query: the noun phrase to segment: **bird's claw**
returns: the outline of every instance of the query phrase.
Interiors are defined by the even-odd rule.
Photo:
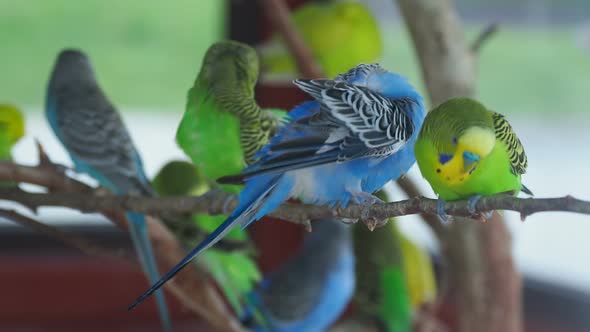
[[[347,218],[341,218],[340,220],[344,223],[348,225],[356,224],[358,220],[357,219]]]
[[[474,195],[470,197],[469,196],[467,208],[469,213],[472,215],[476,215],[477,213],[475,206],[482,197],[482,195]]]
[[[479,201],[482,197],[482,195],[472,195],[468,200],[468,204],[467,208],[469,213],[473,216],[478,216],[479,219],[483,222],[487,221],[493,217],[493,212],[495,211],[482,211],[478,212],[475,207]]]
[[[378,228],[384,226],[387,222],[387,220],[380,220],[376,218],[367,218],[365,219],[361,219],[370,231],[372,231],[376,228]]]
[[[494,211],[487,211],[483,212],[480,212],[479,217],[479,219],[483,222],[485,222],[493,217]]]
[[[437,202],[437,206],[436,211],[437,209],[437,215],[439,219],[443,224],[447,224],[451,222],[453,218],[449,215],[445,213],[445,203],[446,203],[443,199],[439,198],[438,198]]]
[[[385,202],[378,197],[374,195],[368,193],[362,192],[358,192],[353,194],[353,198],[356,202],[356,203],[360,204],[364,206],[369,206],[378,203],[383,203]]]
[[[373,217],[370,217],[370,209],[373,204],[380,203],[384,203],[384,201],[373,195],[362,192],[355,195],[355,199],[359,203],[361,207],[361,211],[360,220],[372,231],[376,228],[380,227],[386,224],[387,220],[379,220]]]

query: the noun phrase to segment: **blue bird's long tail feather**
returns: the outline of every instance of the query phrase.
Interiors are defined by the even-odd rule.
[[[239,199],[239,205],[225,221],[211,233],[198,245],[185,256],[180,262],[133,302],[127,309],[132,310],[173,277],[203,251],[215,244],[225,236],[235,225],[240,225],[242,229],[275,209],[288,199],[293,182],[281,175],[274,175],[272,176],[261,176],[252,180],[240,194]]]
[[[130,222],[129,227],[131,238],[142,268],[151,285],[154,283],[160,278],[155,258],[149,237],[145,216],[138,213],[130,212],[126,214],[126,216]],[[166,331],[172,331],[172,326],[170,317],[164,294],[162,290],[160,290],[155,293],[156,301],[162,325]]]

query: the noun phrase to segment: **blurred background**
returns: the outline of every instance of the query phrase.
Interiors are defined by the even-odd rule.
[[[102,87],[121,112],[143,158],[148,175],[152,176],[166,161],[185,157],[172,139],[184,110],[187,91],[199,70],[203,54],[211,43],[227,36],[229,20],[228,1],[209,0],[129,1],[95,0],[12,1],[0,0],[0,101],[21,105],[26,115],[26,136],[14,150],[15,160],[28,165],[36,162],[35,138],[40,140],[55,162],[71,165],[70,160],[49,129],[42,111],[47,80],[56,55],[63,47],[79,47],[90,55]],[[587,172],[590,119],[588,100],[590,88],[590,3],[586,0],[516,0],[508,1],[460,0],[455,2],[465,24],[467,40],[472,40],[482,28],[492,22],[500,23],[500,30],[483,48],[479,64],[478,98],[488,107],[507,116],[526,148],[530,166],[522,181],[539,197],[573,195],[582,199],[590,199],[590,177]],[[79,323],[100,317],[103,310],[130,324],[127,331],[137,327],[134,317],[123,312],[126,301],[108,306],[109,297],[119,293],[124,300],[133,298],[146,287],[140,273],[125,265],[112,263],[108,269],[126,272],[117,276],[84,256],[78,257],[63,247],[59,255],[50,255],[42,248],[57,248],[58,244],[1,219],[0,238],[0,330],[55,326],[57,330],[63,330],[77,319]],[[590,331],[590,321],[585,315],[590,306],[590,266],[588,262],[590,223],[589,216],[560,213],[546,213],[529,216],[523,224],[517,213],[505,212],[514,241],[513,250],[517,265],[529,281],[525,286],[525,312],[540,320],[530,331],[549,331],[542,320],[567,321],[572,331]],[[381,28],[384,48],[379,62],[386,68],[405,76],[425,94],[413,48],[393,0],[366,0]],[[74,231],[91,233],[116,246],[127,241],[124,234],[96,215],[76,213],[70,210],[42,208],[39,219],[68,227]],[[402,217],[399,224],[403,232],[436,255],[437,242],[416,217]],[[52,284],[34,277],[40,266],[55,273],[52,280],[60,280],[73,291],[61,296],[52,291]],[[102,298],[76,299],[88,291],[88,284],[111,286]],[[433,193],[414,167],[410,174],[432,198]],[[122,283],[130,275],[138,284],[129,289]],[[63,310],[70,310],[70,323],[63,323]],[[400,199],[405,196],[392,184],[389,188]],[[147,308],[142,317],[150,317]]]

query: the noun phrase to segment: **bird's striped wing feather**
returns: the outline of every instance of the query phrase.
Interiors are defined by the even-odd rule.
[[[319,111],[294,120],[283,129],[271,142],[258,162],[238,176],[221,178],[218,182],[225,183],[239,181],[258,174],[282,172],[330,163],[347,161],[360,158],[384,158],[394,153],[404,146],[415,129],[409,117],[402,109],[412,106],[410,100],[402,99],[394,100],[386,98],[366,88],[342,82],[330,80],[298,80],[294,83],[320,103]]]
[[[507,151],[511,165],[511,171],[516,175],[520,175],[526,173],[527,163],[527,157],[525,153],[524,148],[516,134],[508,122],[502,114],[498,113],[494,113],[492,115],[496,137],[508,147]]]

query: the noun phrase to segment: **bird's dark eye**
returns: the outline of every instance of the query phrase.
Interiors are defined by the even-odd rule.
[[[453,137],[452,141],[454,145],[457,145],[458,144],[458,140],[457,137]]]

